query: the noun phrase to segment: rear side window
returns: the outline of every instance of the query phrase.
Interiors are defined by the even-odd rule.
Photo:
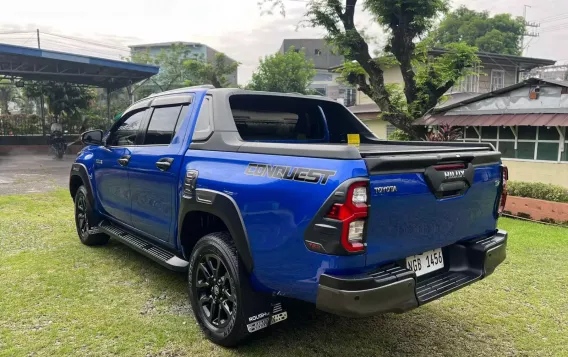
[[[176,126],[182,106],[171,106],[167,107],[155,107],[148,126],[143,145],[166,145],[170,144],[175,134]]]
[[[251,95],[235,95],[230,97],[230,103],[233,117],[240,136],[244,141],[257,141],[306,142],[327,142],[328,138],[326,122],[322,110],[316,101],[287,97]]]

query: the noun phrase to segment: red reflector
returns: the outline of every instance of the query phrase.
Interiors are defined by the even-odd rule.
[[[460,169],[464,169],[466,165],[462,164],[444,164],[442,165],[438,165],[434,166],[434,169],[438,171],[453,170]]]
[[[507,198],[508,194],[507,189],[507,182],[509,177],[508,173],[508,169],[506,166],[502,165],[502,188],[499,205],[498,210],[498,214],[500,215],[504,212]]]
[[[327,217],[335,219],[339,219],[340,210],[341,206],[340,204],[334,204],[330,209],[330,210],[327,215]]]

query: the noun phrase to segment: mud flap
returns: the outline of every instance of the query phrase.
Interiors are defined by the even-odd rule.
[[[282,302],[276,294],[262,293],[253,291],[250,287],[249,283],[243,285],[242,296],[244,316],[246,316],[247,329],[249,333],[252,333],[265,328],[273,324],[283,321],[287,319],[287,313],[283,308]]]

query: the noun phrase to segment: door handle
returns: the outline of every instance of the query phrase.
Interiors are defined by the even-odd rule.
[[[124,167],[125,166],[127,166],[131,157],[130,155],[124,155],[117,160],[120,165]]]
[[[162,158],[156,162],[156,167],[162,171],[167,171],[171,166],[174,160],[173,158]]]

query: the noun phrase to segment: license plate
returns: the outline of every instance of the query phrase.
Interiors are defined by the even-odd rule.
[[[444,267],[443,255],[442,254],[442,249],[439,248],[434,250],[428,251],[418,255],[411,256],[406,258],[406,264],[408,269],[414,271],[418,277],[436,270],[440,269]]]

